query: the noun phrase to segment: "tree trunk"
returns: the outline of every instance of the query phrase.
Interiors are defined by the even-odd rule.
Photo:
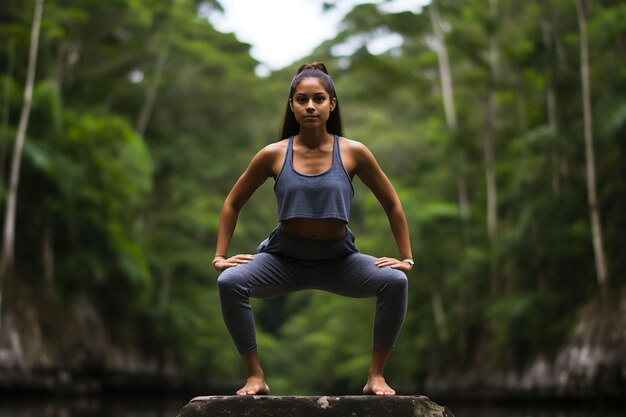
[[[457,138],[457,121],[453,89],[452,74],[440,16],[438,10],[436,1],[433,0],[428,8],[431,24],[436,41],[435,48],[438,58],[438,65],[446,124],[452,140]],[[458,147],[454,157],[454,172],[456,180],[459,209],[460,214],[463,240],[463,245],[466,246],[466,226],[469,216],[469,201],[463,167],[464,160],[462,152]],[[445,311],[441,294],[438,289],[433,289],[431,299],[439,340],[443,343],[447,342],[449,335]],[[460,293],[460,304],[465,304],[466,293]],[[443,288],[445,284],[443,276],[439,285]],[[466,329],[462,329],[463,334]]]
[[[21,159],[30,112],[34,82],[36,65],[39,36],[43,6],[44,0],[36,0],[32,27],[28,66],[26,83],[24,93],[24,101],[21,113],[13,152],[4,225],[2,259],[0,263],[0,279],[5,278],[7,273],[11,271],[13,266],[14,252],[14,241],[15,221]]]
[[[441,21],[436,2],[433,0],[428,8],[431,24],[436,41],[435,48],[438,58],[438,64],[446,123],[448,129],[452,136],[456,135],[457,124],[451,72],[444,34],[441,28]],[[455,172],[460,215],[463,223],[465,223],[469,217],[469,202],[463,169],[463,158],[460,150],[454,156]]]
[[[484,137],[484,151],[485,173],[487,192],[487,230],[490,241],[494,241],[497,231],[497,194],[495,168],[495,122],[495,118],[497,113],[495,91],[491,90],[488,94],[485,119],[486,127]]]
[[[155,63],[153,80],[148,88],[142,108],[138,117],[135,130],[141,136],[143,136],[151,115],[154,105],[158,88],[165,65],[169,49],[169,44],[161,50]]]
[[[491,293],[497,293],[500,285],[497,275],[495,253],[495,240],[497,232],[497,192],[495,166],[495,152],[497,107],[497,91],[499,76],[499,52],[497,40],[497,29],[495,29],[498,15],[498,5],[497,0],[491,0],[489,1],[493,25],[494,27],[489,37],[490,48],[489,51],[489,79],[485,117],[485,129],[483,141],[483,145],[485,168],[485,175],[487,198],[487,211],[486,215],[487,233],[489,240],[489,251],[491,282]]]
[[[53,288],[54,274],[54,235],[52,227],[49,221],[47,221],[43,231],[42,246],[42,259],[43,265],[44,279],[49,288]]]
[[[30,45],[26,84],[24,92],[24,101],[19,122],[12,159],[6,210],[5,211],[2,256],[0,263],[0,314],[2,310],[2,286],[7,277],[11,275],[13,271],[14,251],[14,241],[15,223],[20,167],[22,151],[30,113],[36,66],[39,37],[44,0],[36,0],[35,3]],[[0,316],[0,335],[2,317]]]
[[[457,186],[457,195],[461,220],[464,228],[469,219],[470,209],[470,205],[464,173],[463,171],[464,161],[462,152],[457,151],[455,157],[455,175]]]
[[[157,312],[161,313],[165,312],[169,303],[170,297],[171,288],[173,271],[173,267],[168,264],[163,270],[163,279],[159,290],[159,294],[157,306]]]
[[[497,232],[497,194],[495,168],[495,144],[496,128],[495,123],[497,115],[497,97],[496,97],[499,74],[499,55],[497,37],[495,31],[490,36],[490,47],[489,58],[490,70],[490,79],[487,104],[486,121],[486,129],[484,139],[484,148],[485,168],[487,191],[487,230],[490,240],[493,241]],[[495,23],[497,17],[497,0],[490,0],[490,5],[492,17]]]
[[[603,246],[602,230],[598,205],[596,186],[595,160],[593,142],[593,131],[591,101],[591,92],[589,70],[589,50],[587,30],[587,16],[584,0],[576,0],[576,4],[580,34],[580,58],[582,93],[586,165],[586,174],[587,190],[592,232],[592,238],[595,260],[595,264],[598,282],[602,297],[607,298],[609,291],[609,281],[607,269],[605,252]]]
[[[559,172],[559,161],[560,157],[556,145],[558,129],[556,102],[556,95],[554,85],[554,72],[552,60],[553,43],[552,24],[549,19],[544,17],[541,21],[540,25],[542,30],[543,43],[547,52],[545,72],[546,82],[546,101],[548,128],[550,135],[549,139],[551,142],[550,151],[551,173],[551,182],[553,193],[558,194],[560,189]]]
[[[558,195],[560,188],[559,169],[560,161],[560,156],[556,146],[558,129],[556,118],[556,95],[554,87],[554,82],[549,70],[548,70],[546,85],[546,98],[548,117],[548,123],[550,135],[550,141],[552,142],[550,159],[551,161],[551,181],[553,192]]]
[[[448,128],[452,130],[456,129],[457,123],[456,115],[453,96],[453,89],[450,66],[443,32],[441,28],[441,22],[435,0],[433,1],[428,9],[432,27],[437,43],[436,51],[438,56],[439,69],[446,121]]]
[[[8,129],[10,117],[10,107],[11,95],[10,80],[13,75],[15,63],[15,39],[12,37],[7,46],[8,51],[7,56],[7,80],[5,84],[3,96],[2,131],[2,136],[0,139],[0,187],[5,187],[5,168],[6,164],[8,141]]]
[[[448,340],[449,334],[447,328],[447,321],[443,304],[441,296],[438,290],[433,290],[431,297],[431,301],[433,309],[433,313],[437,331],[439,340],[444,345]]]

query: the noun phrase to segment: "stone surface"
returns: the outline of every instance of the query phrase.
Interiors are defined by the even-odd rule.
[[[328,417],[454,417],[450,410],[433,402],[425,396],[391,396],[387,397],[365,396],[207,396],[194,398],[179,412],[178,417]]]

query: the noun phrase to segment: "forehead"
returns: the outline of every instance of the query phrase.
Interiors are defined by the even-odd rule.
[[[327,89],[320,79],[313,77],[306,77],[301,80],[297,85],[294,90],[294,94],[301,93],[314,93],[323,92],[328,93]]]

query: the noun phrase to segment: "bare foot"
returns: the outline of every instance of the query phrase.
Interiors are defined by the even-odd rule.
[[[390,396],[396,394],[395,390],[394,390],[387,384],[382,376],[370,376],[367,383],[363,389],[363,393],[366,395]]]
[[[269,392],[269,387],[266,383],[263,377],[252,376],[247,379],[246,384],[242,388],[235,393],[238,395],[267,395]]]

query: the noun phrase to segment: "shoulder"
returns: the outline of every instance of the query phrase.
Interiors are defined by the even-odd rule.
[[[371,151],[362,143],[356,140],[349,139],[344,137],[340,137],[340,145],[342,161],[346,170],[350,176],[357,175],[361,175],[362,173],[370,170],[377,165],[374,157]]]
[[[356,140],[340,137],[340,145],[343,153],[345,152],[352,159],[356,162],[363,163],[374,159],[372,152],[368,148],[368,147],[361,142]]]
[[[284,139],[267,145],[258,151],[256,155],[255,154],[255,159],[261,161],[271,161],[280,156],[284,156],[287,146],[288,139]]]
[[[284,139],[267,145],[257,152],[251,163],[251,167],[257,167],[261,169],[269,176],[275,176],[282,165],[286,152],[288,143],[288,139]]]

